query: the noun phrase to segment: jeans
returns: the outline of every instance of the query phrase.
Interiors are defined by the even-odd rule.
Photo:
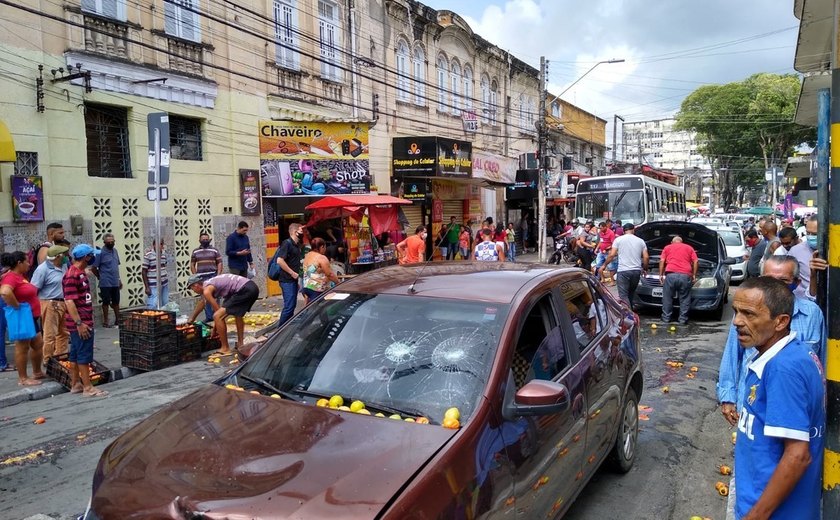
[[[511,262],[515,262],[516,252],[516,247],[515,242],[507,242],[508,249],[507,254],[507,258],[505,259]]]
[[[617,288],[619,299],[629,304],[632,310],[633,304],[633,298],[640,282],[641,270],[630,270],[626,271],[617,272],[616,279]]]
[[[470,249],[468,248],[460,248],[460,253],[463,260],[469,260],[471,256],[470,253]]]
[[[662,300],[662,321],[670,321],[673,309],[673,297],[676,293],[679,297],[679,323],[687,323],[689,310],[691,303],[691,297],[692,279],[690,275],[679,273],[667,273],[665,277]]]
[[[278,321],[278,327],[281,326],[293,316],[297,303],[297,296],[299,288],[298,281],[281,281],[280,284],[283,296],[283,309]]]
[[[157,286],[150,286],[151,291],[151,295],[147,295],[147,308],[154,309],[158,308],[157,295]],[[169,301],[169,287],[168,283],[161,287],[161,296],[160,307],[165,306]]]
[[[7,326],[4,309],[5,303],[0,297],[0,370],[7,368],[8,364],[6,356],[6,334]]]
[[[447,249],[446,260],[455,260],[456,256],[459,251],[459,242],[451,242],[447,244]]]

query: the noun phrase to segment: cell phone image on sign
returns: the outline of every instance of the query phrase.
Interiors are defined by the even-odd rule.
[[[290,195],[294,194],[294,189],[290,163],[283,161],[269,161],[263,163],[262,168],[267,182],[263,184],[268,188],[265,192],[266,195]]]

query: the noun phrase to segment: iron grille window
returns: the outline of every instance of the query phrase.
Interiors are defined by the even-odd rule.
[[[128,111],[124,108],[85,103],[85,119],[87,146],[88,175],[95,177],[118,178],[132,178],[128,134]]]
[[[16,154],[16,160],[14,170],[14,175],[21,176],[36,176],[39,174],[38,163],[38,156],[37,152],[28,152],[18,151]]]
[[[182,160],[194,160],[199,161],[203,159],[202,152],[201,120],[196,119],[170,115],[170,138],[171,158]]]

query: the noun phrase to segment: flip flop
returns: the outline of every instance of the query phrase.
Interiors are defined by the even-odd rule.
[[[7,366],[1,369],[0,368],[0,372],[15,372],[16,370],[17,369],[13,366]]]
[[[42,384],[41,380],[36,380],[29,378],[26,379],[18,382],[19,387],[20,386],[37,386]]]
[[[92,390],[94,391],[88,392],[84,391],[80,394],[84,397],[104,397],[109,395],[110,394],[106,391],[97,389]]]
[[[235,352],[231,351],[224,353],[220,351],[217,351],[213,353],[208,357],[228,357],[233,355],[234,353]]]

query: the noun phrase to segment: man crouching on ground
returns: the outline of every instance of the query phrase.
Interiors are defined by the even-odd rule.
[[[244,316],[250,310],[259,296],[259,289],[255,283],[247,278],[233,274],[221,274],[208,279],[199,275],[193,275],[188,281],[189,288],[204,298],[199,299],[189,321],[194,322],[197,316],[203,311],[206,304],[210,304],[213,309],[214,330],[219,336],[221,346],[218,355],[225,356],[231,355],[227,334],[227,326],[225,320],[228,315],[234,316],[237,333],[237,347],[242,347],[244,339]],[[247,358],[248,352],[240,352],[243,356]],[[219,303],[224,297],[224,307]]]

